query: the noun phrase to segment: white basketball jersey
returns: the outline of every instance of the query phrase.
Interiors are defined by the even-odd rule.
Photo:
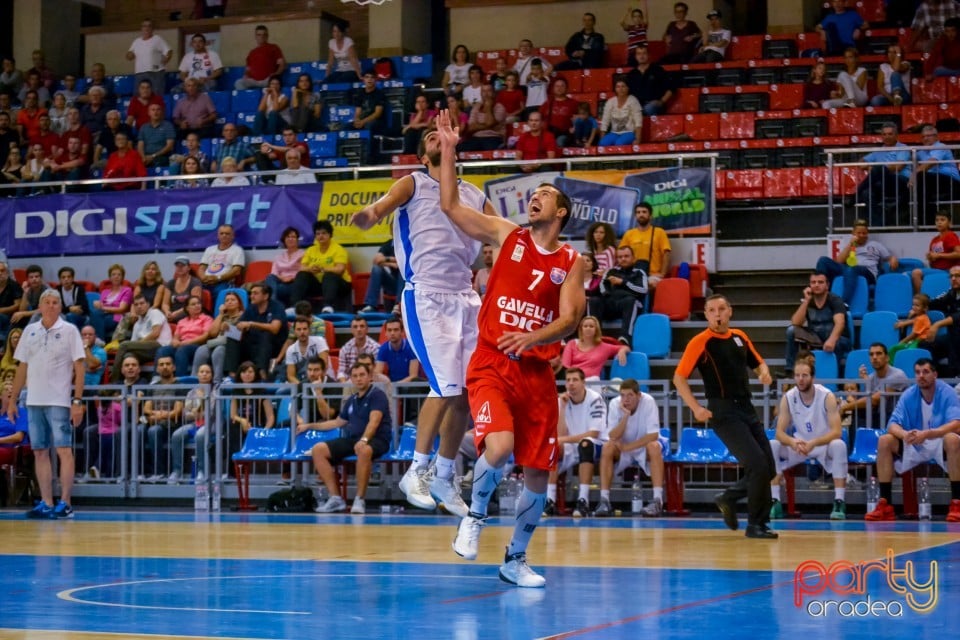
[[[826,409],[826,397],[831,394],[830,390],[819,384],[814,384],[815,395],[812,403],[808,406],[801,399],[799,389],[795,387],[786,394],[789,409],[795,430],[795,437],[801,440],[808,441],[827,434],[830,430]]]
[[[599,393],[587,387],[585,398],[581,403],[577,404],[570,400],[566,403],[564,415],[568,433],[572,435],[582,434],[588,431],[596,430],[599,435],[595,438],[590,439],[599,444],[601,441],[599,436],[603,433],[606,427],[606,418],[607,408],[603,398]]]
[[[393,231],[396,260],[406,283],[411,283],[419,290],[447,293],[470,291],[472,287],[472,266],[481,249],[481,243],[471,238],[461,230],[441,211],[439,203],[439,183],[426,172],[410,174],[414,182],[414,192],[411,198],[398,209],[393,219]],[[461,181],[459,185],[460,202],[482,212],[486,201],[484,193],[474,185]]]

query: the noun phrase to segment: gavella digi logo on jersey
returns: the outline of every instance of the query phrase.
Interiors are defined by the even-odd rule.
[[[931,613],[938,603],[938,561],[931,561],[926,576],[919,576],[913,561],[904,561],[902,569],[897,567],[894,551],[888,548],[885,559],[858,562],[836,561],[827,566],[817,561],[805,561],[798,566],[794,575],[794,605],[805,610],[810,616],[823,618],[835,615],[846,618],[886,617],[902,618],[906,608],[920,614]],[[842,599],[828,599],[837,595]],[[893,597],[887,597],[889,590]]]
[[[500,310],[500,323],[505,326],[518,328],[523,331],[533,331],[553,321],[553,311],[532,303],[507,296],[500,296],[497,300],[497,306]]]

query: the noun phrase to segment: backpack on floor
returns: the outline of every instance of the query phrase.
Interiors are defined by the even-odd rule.
[[[277,491],[268,496],[267,511],[276,512],[292,512],[296,513],[305,512],[312,512],[317,505],[317,503],[312,491],[307,488],[290,488]]]

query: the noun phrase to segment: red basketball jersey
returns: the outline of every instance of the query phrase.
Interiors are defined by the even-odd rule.
[[[528,228],[518,228],[509,234],[491,271],[478,322],[479,330],[478,347],[496,350],[499,337],[506,332],[531,332],[552,322],[558,316],[561,287],[580,255],[566,243],[552,253],[545,253],[534,244]],[[548,361],[560,354],[560,341],[547,345],[539,345],[523,353]]]

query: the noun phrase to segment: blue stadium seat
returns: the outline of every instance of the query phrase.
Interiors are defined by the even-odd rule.
[[[323,158],[332,158],[337,156],[337,138],[336,134],[330,133],[310,133],[305,136],[305,141],[309,149],[311,159],[315,160]]]
[[[224,115],[229,112],[231,112],[231,94],[226,91],[209,91],[208,95],[213,103],[218,115]]]
[[[93,309],[93,303],[100,300],[100,293],[96,292],[86,292],[86,296],[89,306]]]
[[[343,157],[336,157],[332,158],[316,158],[312,159],[313,168],[340,168],[350,166],[350,159]]]
[[[312,460],[311,451],[314,445],[340,437],[341,433],[339,429],[335,429],[323,431],[311,429],[297,435],[293,448],[283,456],[283,460],[288,461],[308,461]]]
[[[859,347],[866,350],[871,343],[880,342],[889,348],[899,341],[899,331],[893,327],[898,318],[893,311],[873,311],[864,315],[861,324],[860,330]]]
[[[249,304],[249,298],[246,290],[238,287],[234,288],[230,288],[220,291],[214,303],[214,308],[215,310],[219,309],[224,300],[227,293],[236,293],[240,298],[245,309]]]
[[[861,427],[856,430],[853,447],[848,459],[850,463],[870,465],[876,463],[877,450],[879,437],[884,432],[878,429],[866,428]]]
[[[848,308],[854,319],[861,319],[867,311],[869,300],[869,289],[866,278],[862,276],[858,276],[857,286],[855,290],[854,298],[849,303]],[[841,276],[834,279],[831,288],[831,292],[842,297],[843,289],[843,278]]]
[[[433,75],[432,62],[432,55],[428,54],[426,55],[406,55],[401,57],[398,67],[398,72],[404,80],[414,80],[420,78],[428,78]]]
[[[661,358],[668,357],[671,349],[672,333],[668,316],[657,313],[649,313],[638,316],[634,325],[632,350],[636,352],[642,352],[651,358]]]
[[[282,83],[284,87],[293,87],[296,83],[298,77],[303,73],[310,75],[313,81],[319,80],[312,75],[317,72],[313,62],[299,62],[288,64],[282,76]]]
[[[412,461],[415,449],[416,439],[416,427],[412,425],[403,425],[396,447],[392,447],[390,451],[381,458],[381,461],[392,462]]]
[[[328,106],[326,112],[326,120],[329,125],[338,125],[343,126],[353,122],[355,114],[355,107],[347,105],[337,105],[333,106]]]
[[[135,88],[135,76],[131,74],[127,74],[125,75],[118,75],[112,76],[115,94],[122,96],[132,96]]]
[[[326,321],[330,321],[335,328],[340,328],[349,327],[352,320],[355,316],[355,314],[345,313],[329,313],[325,314],[317,314],[316,317]]]
[[[922,260],[915,258],[898,258],[898,266],[896,270],[889,270],[889,262],[882,263],[882,272],[885,273],[890,272],[894,273],[909,274],[915,269],[924,269],[924,264]]]
[[[950,281],[948,272],[940,270],[933,270],[933,271],[925,273],[923,277],[920,291],[926,294],[932,299],[946,292],[950,289]]]
[[[177,384],[191,384],[195,385],[200,383],[196,376],[182,376],[177,379]]]
[[[836,354],[832,352],[828,352],[816,349],[813,353],[815,359],[816,377],[818,381],[839,378],[839,369]],[[824,386],[833,391],[836,391],[836,383],[827,383],[821,382]]]
[[[914,366],[917,360],[921,358],[925,358],[932,359],[930,351],[922,348],[909,348],[898,351],[894,357],[893,366],[902,370],[909,378],[913,376]]]
[[[859,367],[865,364],[868,372],[872,371],[869,358],[869,348],[863,348],[850,351],[847,355],[845,365],[843,377],[849,379],[859,379]]]
[[[268,461],[281,460],[289,450],[291,433],[289,428],[251,428],[247,433],[241,451],[233,454],[232,459],[236,462]]]
[[[681,431],[677,450],[669,458],[669,462],[680,463],[691,463],[714,464],[728,462],[730,454],[727,448],[712,429],[685,427]]]
[[[235,114],[235,122],[238,126],[242,125],[248,128],[252,128],[254,126],[256,118],[256,111],[251,112],[240,112]]]
[[[235,82],[244,76],[245,68],[244,66],[232,66],[230,67],[225,67],[223,75],[221,77],[221,87],[227,91],[234,91]]]
[[[635,351],[631,351],[627,356],[627,361],[626,365],[620,365],[615,357],[610,369],[610,379],[617,379],[615,378],[623,379],[632,378],[636,380],[649,380],[651,375],[649,361],[646,353]]]
[[[945,314],[941,311],[935,310],[929,310],[927,313],[928,318],[930,319],[931,323],[935,323],[945,318]],[[948,333],[947,327],[942,325],[937,332],[937,337],[946,337]]]
[[[262,91],[258,89],[252,89],[248,90],[232,90],[230,93],[230,111],[236,113],[247,112],[251,112],[255,113],[258,109],[262,95]]]
[[[878,277],[874,297],[874,309],[878,311],[893,311],[900,318],[906,318],[909,313],[912,302],[912,284],[910,279],[902,274],[883,274]]]

